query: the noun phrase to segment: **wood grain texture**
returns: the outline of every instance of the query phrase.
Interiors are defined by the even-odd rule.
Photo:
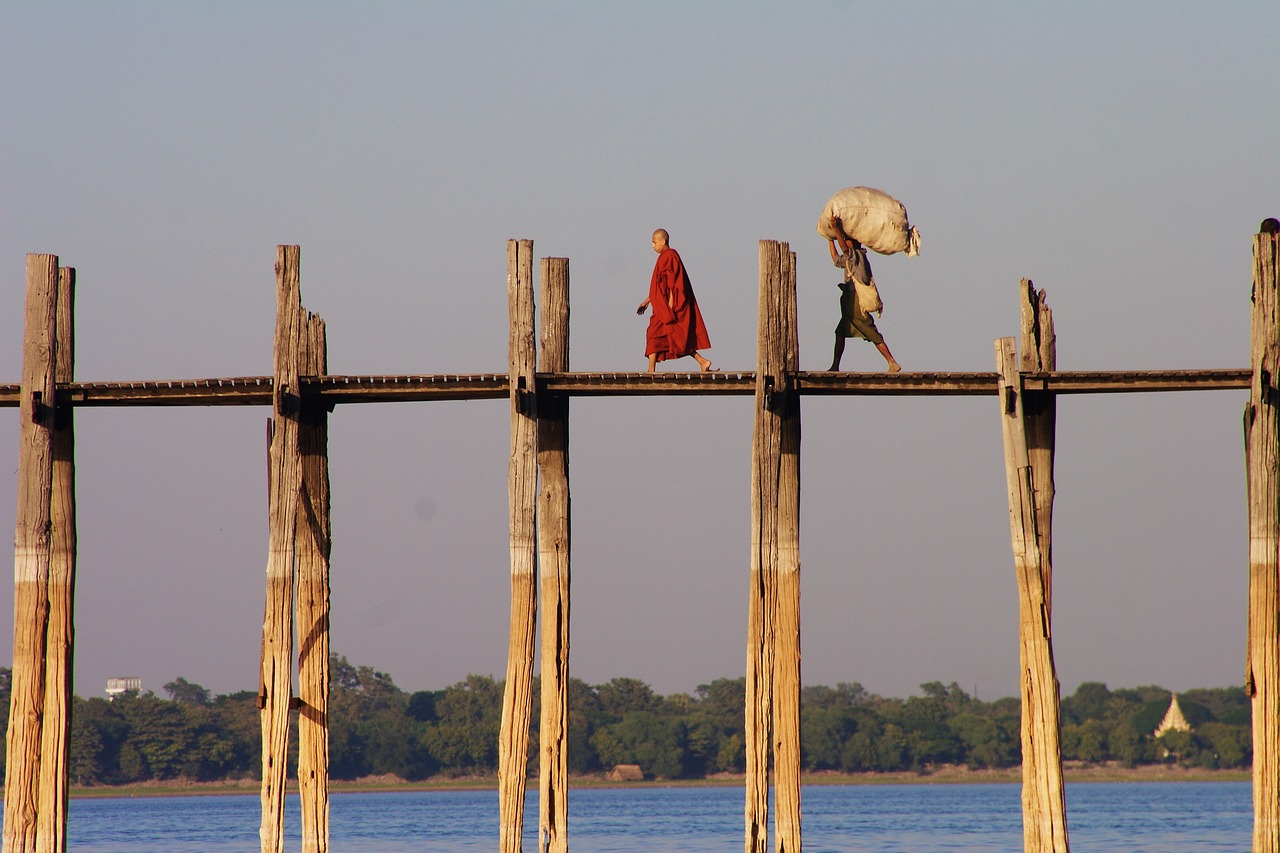
[[[571,509],[569,471],[569,396],[539,391],[537,403],[537,455],[540,486],[537,507],[538,560],[541,589],[541,652],[539,762],[539,849],[545,853],[565,853],[568,848],[568,783],[567,754],[570,600]],[[540,265],[542,333],[539,360],[542,372],[566,373],[569,363],[569,264],[566,258],[543,258]]]
[[[45,646],[48,621],[48,590],[51,556],[51,509],[53,482],[54,410],[56,375],[57,300],[59,272],[57,255],[29,254],[26,260],[26,299],[22,364],[14,571],[15,583],[13,664],[11,672],[10,718],[7,732],[3,838],[3,853],[32,853],[36,850],[43,718],[45,709]]]
[[[296,515],[298,660],[298,777],[303,853],[326,853],[329,849],[329,734],[330,635],[329,631],[331,527],[327,408],[320,400],[303,398],[297,439],[301,460],[301,491]],[[319,377],[327,373],[327,346],[325,324],[319,316],[307,312],[300,355],[302,373]]]
[[[1253,304],[1251,325],[1253,382],[1245,414],[1245,445],[1248,476],[1249,550],[1248,644],[1245,683],[1251,697],[1253,752],[1254,853],[1280,851],[1280,412],[1277,407],[1280,400],[1280,305],[1277,234],[1260,233],[1254,237]]]
[[[510,629],[508,658],[499,741],[499,848],[502,853],[518,853],[521,847],[531,714],[537,607],[536,549],[537,459],[536,349],[531,240],[508,240],[509,369],[511,448],[509,463],[509,494],[511,585]]]
[[[262,765],[260,842],[263,853],[280,853],[283,849],[283,824],[292,684],[297,506],[303,472],[298,444],[299,386],[298,382],[303,318],[299,278],[300,253],[298,246],[277,246],[276,268],[277,288],[277,317],[274,346],[273,424],[269,449],[269,547],[262,642],[259,701],[262,738]]]
[[[1059,690],[1053,658],[1045,580],[1049,573],[1047,556],[1042,547],[1049,542],[1050,531],[1038,529],[1035,472],[1030,461],[1023,397],[1014,338],[999,338],[995,343],[996,362],[1001,376],[1001,422],[1007,480],[1011,536],[1019,605],[1020,687],[1022,706],[1022,798],[1025,851],[1068,851],[1064,789],[1061,764]]]
[[[45,694],[42,733],[37,850],[41,853],[63,853],[66,849],[67,810],[69,795],[69,754],[73,689],[74,601],[77,544],[76,521],[74,408],[59,401],[54,417],[53,460],[51,503],[51,544],[45,653]],[[75,270],[63,267],[59,271],[57,303],[55,377],[59,384],[72,382],[74,370],[74,310]]]

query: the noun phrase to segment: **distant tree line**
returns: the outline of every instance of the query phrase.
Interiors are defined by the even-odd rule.
[[[1007,768],[1020,762],[1020,708],[1016,697],[982,702],[952,684],[921,684],[922,695],[903,699],[878,697],[855,683],[803,688],[801,718],[802,767],[807,771],[924,771],[938,764],[960,764],[975,768]],[[255,692],[216,695],[180,677],[163,687],[168,699],[147,693],[73,700],[70,754],[72,784],[86,786],[180,779],[213,781],[260,778],[260,725]],[[387,674],[333,656],[330,707],[331,777],[344,780],[388,774],[408,779],[495,775],[503,686],[491,677],[473,675],[442,690],[405,693]],[[570,679],[567,757],[571,774],[603,773],[618,764],[637,764],[651,778],[696,778],[744,770],[744,679],[718,679],[688,694],[658,695],[640,679],[617,678],[598,686]],[[1189,690],[1179,694],[1179,704],[1193,731],[1152,735],[1169,706],[1170,692],[1156,686],[1113,690],[1091,681],[1061,701],[1063,758],[1088,762],[1118,761],[1130,766],[1155,762],[1175,762],[1207,768],[1247,767],[1251,762],[1250,704],[1240,688]],[[7,726],[10,671],[0,668],[0,711]],[[536,707],[529,756],[538,755]]]

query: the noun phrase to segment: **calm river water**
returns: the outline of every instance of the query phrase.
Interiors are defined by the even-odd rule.
[[[803,840],[806,853],[830,851],[911,851],[915,853],[1022,850],[1019,785],[932,785],[807,786],[802,790]],[[1066,785],[1071,848],[1092,853],[1248,851],[1251,839],[1252,804],[1249,782],[1181,783],[1079,783]],[[736,853],[743,848],[743,791],[738,788],[683,788],[570,790],[569,849],[594,853],[721,853]],[[75,799],[69,810],[69,847],[72,853],[244,853],[258,850],[259,798],[255,795],[143,798]],[[470,853],[497,849],[497,792],[430,792],[335,794],[331,801],[331,846],[342,853]],[[299,850],[297,798],[288,800],[286,851]],[[536,789],[527,802],[525,851],[536,853]]]

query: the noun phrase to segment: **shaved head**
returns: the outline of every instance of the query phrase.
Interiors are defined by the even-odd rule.
[[[653,232],[652,239],[652,244],[655,251],[660,252],[669,246],[669,237],[668,232],[664,229],[658,229]]]

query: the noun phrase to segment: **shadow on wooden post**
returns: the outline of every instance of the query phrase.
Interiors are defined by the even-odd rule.
[[[297,549],[298,694],[298,777],[303,853],[327,853],[329,846],[329,775],[328,706],[330,675],[330,640],[329,636],[331,527],[329,470],[327,451],[328,409],[319,400],[302,398],[298,439],[301,462],[301,492],[295,525]],[[311,377],[327,374],[327,344],[324,319],[307,311],[300,354],[301,372]]]

